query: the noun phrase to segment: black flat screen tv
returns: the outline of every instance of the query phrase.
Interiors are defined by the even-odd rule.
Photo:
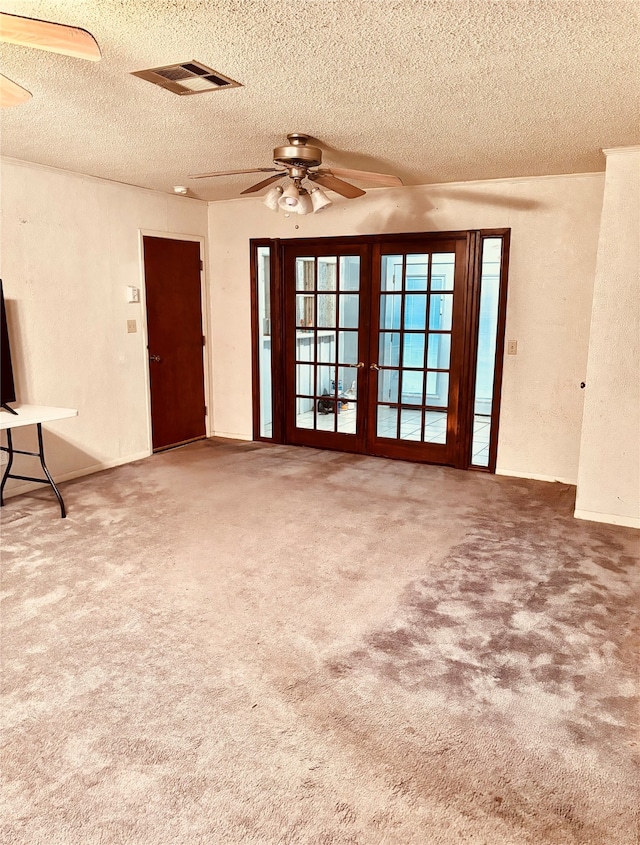
[[[0,322],[0,404],[6,410],[12,413],[17,414],[15,410],[9,407],[8,403],[16,401],[16,396],[9,337],[2,281],[0,279],[0,305],[1,309]]]

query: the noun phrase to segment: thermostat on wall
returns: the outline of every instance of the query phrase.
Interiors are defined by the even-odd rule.
[[[132,286],[127,286],[127,301],[132,303],[136,303],[140,301],[140,297],[139,288]]]

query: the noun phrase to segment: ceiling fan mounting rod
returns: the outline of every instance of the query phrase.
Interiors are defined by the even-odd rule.
[[[298,183],[307,176],[307,168],[296,165],[292,165],[286,169],[290,178]]]

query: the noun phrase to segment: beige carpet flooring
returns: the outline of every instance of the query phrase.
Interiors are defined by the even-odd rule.
[[[492,845],[635,845],[637,841],[637,643],[638,531],[573,520],[573,487],[314,450],[212,440],[62,485],[69,515],[62,521],[50,489],[8,500],[2,513],[3,799],[0,841],[5,845]]]

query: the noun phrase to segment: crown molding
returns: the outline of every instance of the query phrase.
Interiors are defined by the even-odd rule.
[[[640,145],[633,145],[635,146],[620,147],[601,149],[605,156],[629,153],[635,153],[640,152]]]

